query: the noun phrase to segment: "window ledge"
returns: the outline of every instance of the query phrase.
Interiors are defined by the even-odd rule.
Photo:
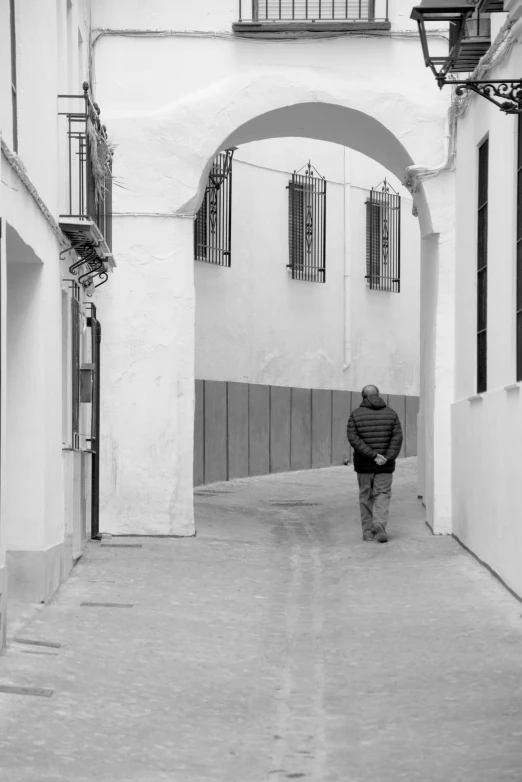
[[[521,383],[513,383],[515,384],[511,384],[504,386],[504,390],[509,393],[510,392],[519,392],[521,388]]]
[[[472,404],[476,402],[483,401],[483,397],[484,395],[485,394],[482,393],[474,395],[468,397],[468,401]]]
[[[303,32],[321,33],[328,32],[355,32],[373,30],[387,31],[391,30],[391,23],[387,21],[316,21],[308,20],[296,21],[265,20],[261,21],[245,21],[233,23],[233,31],[240,34],[245,33],[263,35],[268,35],[274,33]]]

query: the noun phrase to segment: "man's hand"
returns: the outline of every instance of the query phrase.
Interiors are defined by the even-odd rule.
[[[374,460],[378,465],[378,466],[382,466],[386,464],[387,460],[383,455],[377,454],[377,455]]]

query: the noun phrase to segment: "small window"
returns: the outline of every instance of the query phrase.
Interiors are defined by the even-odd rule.
[[[288,186],[289,196],[289,262],[288,267],[292,272],[292,278],[305,281],[325,283],[326,223],[326,182],[309,163],[304,174],[295,171]]]
[[[194,260],[201,261],[227,267],[231,267],[232,189],[232,159],[234,150],[227,150],[218,155],[212,166],[202,204],[197,214],[194,226]]]
[[[477,242],[477,393],[485,392],[487,388],[487,340],[488,276],[487,272],[488,260],[488,179],[489,157],[489,143],[487,138],[478,149],[478,201]]]
[[[10,0],[10,35],[11,57],[11,86],[12,108],[12,122],[13,144],[13,150],[18,153],[18,125],[17,102],[17,83],[16,60],[16,29],[15,6],[15,0]]]
[[[385,180],[380,190],[373,188],[370,193],[370,197],[366,202],[366,279],[370,289],[400,293],[400,260],[401,198]]]

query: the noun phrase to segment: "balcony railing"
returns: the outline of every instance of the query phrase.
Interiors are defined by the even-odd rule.
[[[357,23],[372,22],[388,22],[388,0],[239,0],[239,23],[294,23],[313,22],[318,24],[332,22],[353,22]]]
[[[112,252],[112,164],[113,150],[105,126],[101,123],[99,106],[92,100],[88,83],[83,83],[84,95],[58,95],[60,99],[69,103],[69,110],[59,112],[59,116],[64,118],[65,126],[64,130],[66,141],[66,180],[63,184],[66,195],[61,204],[60,225],[79,258],[70,267],[71,274],[79,274],[78,280],[89,292],[107,279],[106,271],[113,265]],[[102,280],[95,286],[93,280],[98,275]]]
[[[65,116],[67,124],[68,166],[68,200],[66,213],[60,216],[94,221],[110,248],[112,244],[112,224],[111,220],[112,200],[112,151],[105,126],[101,124],[99,107],[92,101],[88,86],[85,82],[83,95],[60,95],[59,98],[82,103],[81,108],[65,112],[60,112],[60,116]]]

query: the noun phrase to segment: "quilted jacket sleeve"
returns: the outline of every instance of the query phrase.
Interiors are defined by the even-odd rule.
[[[403,441],[403,433],[399,417],[397,416],[393,429],[389,447],[385,455],[386,459],[391,460],[395,460],[399,455]]]
[[[377,453],[362,440],[358,434],[355,420],[353,414],[352,414],[349,419],[347,427],[347,435],[350,445],[356,450],[372,460],[376,457]],[[401,436],[401,442],[402,440],[402,434]]]

